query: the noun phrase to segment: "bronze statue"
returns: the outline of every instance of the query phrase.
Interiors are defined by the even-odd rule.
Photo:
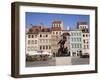
[[[58,55],[56,56],[66,56],[68,53],[68,48],[63,46],[65,45],[66,40],[67,42],[66,38],[67,40],[66,35],[62,35],[62,39],[58,42],[58,46],[60,43],[60,48],[58,50]]]

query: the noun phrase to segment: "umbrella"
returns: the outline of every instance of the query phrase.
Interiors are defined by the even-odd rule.
[[[41,53],[36,51],[31,51],[33,52],[29,52],[29,55],[32,55],[30,56],[35,55],[41,55]]]
[[[51,53],[47,52],[42,52],[42,54],[47,55],[53,55]]]

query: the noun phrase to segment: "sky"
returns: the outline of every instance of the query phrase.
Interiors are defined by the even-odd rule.
[[[30,28],[31,23],[33,25],[42,25],[46,26],[50,28],[52,27],[52,22],[55,20],[59,20],[63,21],[64,29],[68,29],[66,28],[68,27],[72,29],[75,29],[78,21],[84,21],[88,23],[89,25],[89,15],[82,15],[68,14],[62,14],[48,13],[38,13],[34,12],[36,13],[32,12],[27,12],[25,13],[26,19],[26,28]]]

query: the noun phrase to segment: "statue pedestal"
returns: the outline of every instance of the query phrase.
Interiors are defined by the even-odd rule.
[[[71,65],[72,64],[71,61],[71,57],[56,57],[56,65]]]

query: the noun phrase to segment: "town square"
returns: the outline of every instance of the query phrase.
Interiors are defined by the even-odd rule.
[[[27,28],[26,26],[25,40],[26,63],[26,67],[33,67],[50,66],[55,66],[72,65],[78,65],[89,64],[90,51],[89,46],[90,39],[89,24],[89,16],[87,15],[83,15],[65,14],[61,14],[37,13],[28,13],[27,11],[26,16],[26,24]]]

